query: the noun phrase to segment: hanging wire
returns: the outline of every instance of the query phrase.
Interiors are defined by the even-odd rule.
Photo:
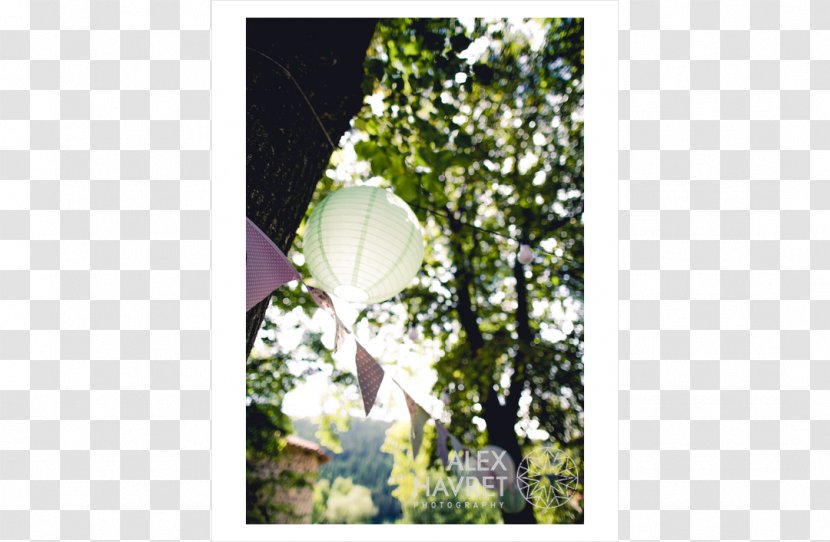
[[[305,101],[315,118],[333,151],[337,149],[311,102],[297,81],[286,67],[281,64],[268,55],[252,47],[247,47],[247,49],[256,53],[273,63],[291,80]]]
[[[293,76],[287,67],[278,62],[265,53],[255,48],[248,46],[247,49],[261,56],[278,67],[283,74],[290,79],[306,103],[311,112],[314,116],[318,124],[333,152],[339,149],[334,143],[314,107],[299,83]],[[523,242],[500,232],[488,229],[460,220],[456,219],[448,214],[432,207],[427,207],[407,201],[408,205],[417,208],[435,216],[439,216],[445,219],[454,221],[461,226],[472,229],[509,241],[516,243],[520,246],[524,244]],[[544,250],[540,245],[531,248],[535,251],[543,253],[562,259],[563,257],[550,251]],[[418,178],[419,192],[419,202],[424,191],[419,174]],[[564,258],[564,259],[575,260],[572,258]]]

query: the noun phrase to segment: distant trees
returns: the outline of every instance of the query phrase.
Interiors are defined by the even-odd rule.
[[[337,477],[350,478],[357,484],[370,488],[373,503],[377,508],[377,514],[371,518],[371,523],[392,523],[401,518],[401,504],[391,493],[389,479],[393,464],[393,457],[380,451],[391,423],[370,419],[350,418],[348,430],[339,433],[339,450],[331,450],[331,460],[320,468],[319,478],[333,482]],[[304,418],[293,420],[294,429],[299,436],[313,440],[317,440],[326,445],[321,438],[320,421]]]
[[[463,490],[457,494],[448,494],[433,490],[427,491],[426,485],[434,489],[441,480],[447,488],[453,483],[458,484],[453,475],[431,462],[428,454],[422,453],[416,458],[412,457],[408,422],[399,422],[389,427],[382,451],[394,457],[394,464],[389,479],[390,485],[396,486],[392,493],[401,503],[404,516],[397,523],[410,524],[494,524],[502,522],[502,516],[493,492]],[[433,426],[427,426],[425,440],[431,441],[436,436]],[[462,507],[448,507],[448,502],[453,504],[457,502],[463,503]]]

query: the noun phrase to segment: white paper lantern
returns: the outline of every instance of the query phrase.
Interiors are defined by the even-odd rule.
[[[533,253],[529,245],[525,244],[522,244],[519,252],[517,258],[520,264],[525,265],[531,262],[533,258]]]
[[[424,248],[423,231],[415,215],[405,202],[388,190],[365,186],[356,186],[335,191],[318,204],[310,216],[303,239],[303,250],[307,267],[321,288],[347,301],[361,303],[377,303],[391,298],[409,285],[422,264]]]

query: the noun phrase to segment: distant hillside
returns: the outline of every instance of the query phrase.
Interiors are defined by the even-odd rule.
[[[320,477],[332,481],[337,477],[351,478],[354,483],[368,487],[371,491],[373,503],[378,509],[378,513],[373,519],[372,523],[390,523],[402,517],[400,502],[391,495],[392,488],[387,482],[390,475],[393,461],[391,456],[379,450],[385,439],[385,433],[391,424],[387,422],[352,418],[349,431],[341,435],[342,453],[336,454],[327,449],[332,460],[321,468]],[[316,423],[311,418],[292,419],[297,436],[316,442],[315,433],[317,429]]]

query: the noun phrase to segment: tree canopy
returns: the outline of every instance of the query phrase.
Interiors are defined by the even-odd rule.
[[[374,80],[371,102],[358,113],[353,125],[367,136],[354,146],[359,157],[369,161],[372,174],[385,179],[401,197],[412,203],[431,240],[417,285],[402,292],[399,302],[407,306],[410,320],[423,328],[425,338],[438,340],[446,354],[434,365],[438,374],[435,392],[448,394],[446,403],[453,427],[469,427],[477,417],[487,424],[479,443],[490,442],[504,447],[519,461],[514,442],[524,446],[528,428],[545,430],[555,442],[581,458],[583,397],[582,374],[583,225],[582,20],[517,21],[397,20],[380,21],[366,63],[367,75]],[[525,267],[515,260],[516,244],[482,230],[496,231],[536,248],[533,262]],[[381,305],[368,309],[367,318],[381,318],[386,309]]]

